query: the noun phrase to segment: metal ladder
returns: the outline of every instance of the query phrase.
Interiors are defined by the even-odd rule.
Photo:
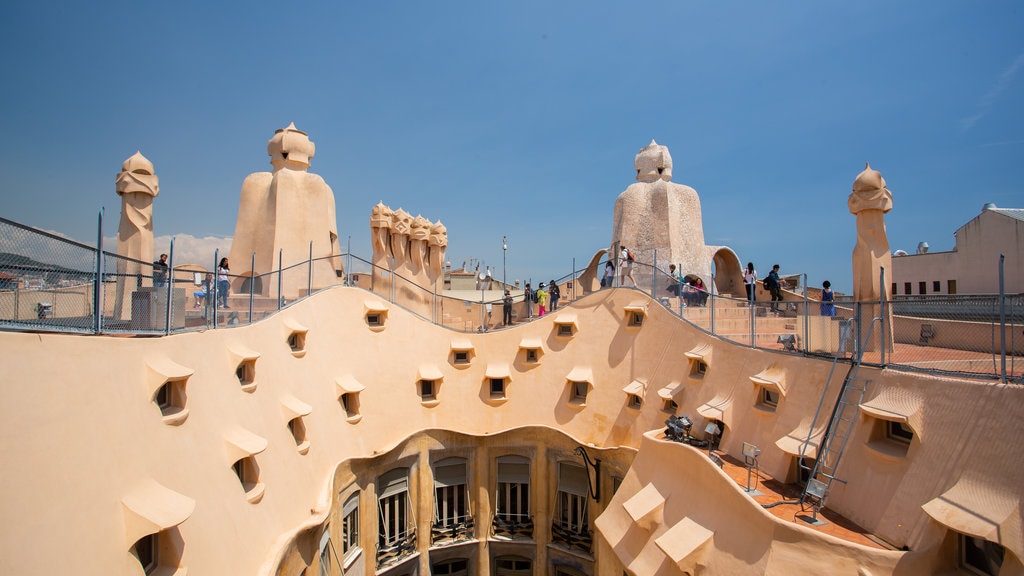
[[[800,500],[801,507],[809,503],[812,507],[815,521],[831,489],[832,483],[836,481],[845,482],[837,474],[840,463],[855,424],[857,415],[869,381],[858,378],[865,343],[870,341],[875,318],[871,320],[865,340],[856,342],[851,359],[850,367],[843,381],[826,430],[821,440],[813,470],[803,464],[804,456],[813,438],[839,357],[839,352],[836,353],[828,379],[806,439],[801,447],[798,464],[804,470],[812,470]]]

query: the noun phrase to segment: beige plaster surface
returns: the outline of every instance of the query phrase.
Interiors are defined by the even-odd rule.
[[[703,451],[664,439],[665,418],[686,413],[697,436],[713,421],[723,427],[717,457],[741,460],[744,442],[761,447],[758,470],[793,490],[798,455],[815,453],[824,423],[813,419],[819,405],[834,406],[845,367],[817,358],[757,349],[713,337],[635,290],[582,288],[583,296],[547,316],[494,332],[457,333],[423,319],[421,294],[442,275],[447,236],[444,226],[380,204],[370,214],[375,263],[409,277],[408,285],[386,284],[394,303],[355,286],[324,290],[250,325],[148,338],[0,332],[5,361],[0,377],[0,505],[6,525],[0,543],[0,574],[142,574],[130,548],[143,536],[158,534],[160,574],[310,574],[321,569],[317,549],[322,533],[340,543],[343,505],[351,495],[360,500],[358,551],[346,558],[345,574],[428,574],[434,561],[466,557],[479,575],[491,574],[490,558],[500,554],[529,558],[542,574],[557,563],[602,576],[666,574],[910,574],[955,572],[956,530],[995,542],[1005,548],[1003,575],[1024,572],[1020,480],[1024,465],[1012,449],[1023,440],[1024,387],[860,367],[850,438],[826,507],[899,551],[844,540],[765,509]],[[308,173],[313,143],[292,124],[267,143],[275,171],[246,178],[231,257],[233,273],[244,273],[252,252],[304,261],[313,239],[314,257],[338,255],[332,191],[320,177]],[[719,290],[738,261],[729,249],[704,246],[696,191],[672,182],[669,151],[653,142],[636,156],[637,181],[616,200],[613,242],[664,262],[687,263],[681,271],[700,275],[715,257]],[[593,544],[588,553],[551,542],[559,463],[581,463],[576,448],[602,461],[596,497],[586,500]],[[376,564],[377,478],[395,467],[407,468],[417,541],[413,553],[382,569]],[[431,546],[432,464],[451,457],[465,458],[474,527],[472,538]],[[892,205],[880,173],[864,170],[849,200],[859,231],[854,267],[865,290],[888,254],[883,215]],[[490,534],[497,456],[528,457],[534,537],[502,540]],[[126,162],[123,193],[153,197],[157,189],[151,166],[138,155]],[[890,421],[908,425],[914,436],[906,445],[885,437]],[[305,286],[305,272],[284,290],[295,295]],[[765,387],[779,393],[776,406],[761,402]],[[132,235],[144,234],[146,219],[130,219]],[[160,389],[171,390],[169,408],[156,404]],[[422,379],[434,380],[433,396],[422,396]],[[325,279],[340,270],[339,263],[313,275]],[[492,392],[493,378],[504,378],[503,394]],[[455,362],[455,351],[469,352],[467,364]],[[132,207],[145,214],[145,197]],[[705,311],[687,311],[691,322]]]
[[[665,497],[663,522],[647,531],[667,530],[687,517],[715,535],[683,559],[709,573],[778,573],[797,562],[809,573],[832,564],[840,573],[909,574],[922,565],[950,567],[951,549],[946,528],[921,508],[969,474],[993,491],[1019,500],[1022,463],[1004,450],[1020,440],[1021,387],[860,368],[870,382],[864,400],[878,413],[890,398],[908,394],[918,400],[910,421],[916,435],[903,456],[877,450],[877,417],[859,415],[840,472],[847,483],[835,486],[826,506],[910,554],[871,550],[793,526],[764,512],[699,451],[661,440],[666,388],[698,432],[707,424],[700,407],[725,400],[730,406],[720,450],[738,458],[744,441],[761,446],[760,468],[778,480],[791,476],[794,460],[776,442],[807,425],[829,378],[830,362],[730,344],[710,337],[652,302],[641,326],[629,326],[626,311],[638,306],[636,291],[615,289],[592,293],[551,315],[498,332],[457,335],[473,347],[469,366],[451,364],[454,334],[357,288],[344,287],[322,292],[252,325],[156,338],[125,338],[0,332],[0,347],[8,356],[0,388],[0,455],[9,465],[0,485],[7,529],[0,543],[0,573],[52,574],[54,537],[77,574],[137,574],[128,551],[139,529],[127,530],[122,501],[136,502],[154,483],[185,499],[172,519],[180,539],[180,564],[193,574],[275,574],[301,535],[339,521],[338,467],[361,460],[382,471],[410,457],[424,465],[418,447],[400,457],[385,454],[422,430],[447,430],[464,436],[461,449],[473,454],[493,436],[530,427],[552,431],[527,444],[541,447],[562,434],[591,449],[634,448],[637,460],[605,468],[605,487],[620,473],[623,486],[609,504],[594,505],[595,551],[586,563],[597,574],[619,574],[638,558],[609,535],[636,530],[604,513],[652,482]],[[185,379],[187,417],[167,419],[153,402],[154,386],[164,379]],[[262,496],[252,503],[231,468],[236,455],[255,454]],[[757,408],[757,379],[783,382],[784,394],[774,412]],[[508,364],[507,398],[495,403],[488,393],[488,371],[500,364]],[[363,529],[364,573],[372,573],[375,529],[370,508]],[[424,403],[416,388],[425,368],[440,381],[436,403]],[[568,381],[583,374],[591,383],[586,403],[572,402]],[[646,382],[641,408],[629,408],[624,388],[634,381]],[[386,310],[384,326],[376,330],[365,323],[368,299]],[[301,451],[287,425],[301,413],[309,446]],[[651,543],[642,565],[677,574],[657,556],[663,548]],[[1007,566],[1020,568],[1021,545],[1006,531]],[[346,413],[338,398],[346,390],[358,391],[358,418]],[[534,340],[541,348],[539,364],[527,364],[522,344]],[[708,362],[707,372],[695,378],[688,350]],[[237,367],[249,361],[254,371],[251,382],[239,384]],[[492,452],[479,452],[470,476],[478,477]],[[556,323],[571,317],[573,337],[557,336]],[[289,337],[298,330],[305,336],[301,354],[289,347]],[[488,527],[487,507],[477,501],[477,526]],[[488,498],[489,484],[474,483],[473,499]],[[535,545],[537,563],[560,553]],[[985,422],[985,435],[963,432],[973,422]],[[434,555],[428,543],[420,541],[420,553]],[[426,491],[416,505],[429,510]],[[441,458],[447,443],[430,448]],[[537,457],[536,466],[551,466],[549,459]],[[549,504],[537,501],[539,519]]]

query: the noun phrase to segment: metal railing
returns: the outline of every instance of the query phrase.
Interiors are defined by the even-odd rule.
[[[0,218],[0,330],[21,331],[156,335],[227,327],[255,322],[321,290],[347,286],[365,290],[428,321],[460,332],[481,332],[502,329],[503,284],[491,279],[474,291],[446,291],[444,275],[432,280],[433,289],[395,269],[393,261],[382,267],[350,254],[328,258],[314,258],[284,267],[279,254],[277,269],[260,274],[229,274],[230,290],[226,297],[202,283],[208,274],[215,275],[218,253],[210,261],[210,266],[175,266],[174,242],[169,251],[171,271],[164,283],[154,263],[131,259],[103,250],[100,234],[94,247]],[[871,321],[880,323],[874,350],[866,349],[862,363],[925,372],[999,379],[1024,384],[1024,295],[946,296],[905,296],[882,302],[854,302],[840,298],[833,303],[821,303],[804,293],[786,291],[783,302],[771,303],[759,286],[758,300],[750,303],[745,296],[687,290],[665,271],[637,261],[632,265],[632,281],[617,269],[610,287],[641,291],[680,318],[710,335],[742,345],[799,354],[850,359]],[[601,286],[605,263],[600,261],[596,269],[575,270],[555,280],[561,289],[560,306],[607,288]],[[537,318],[537,304],[525,302],[521,290],[514,290],[513,325]],[[252,268],[252,263],[231,263],[237,268]]]

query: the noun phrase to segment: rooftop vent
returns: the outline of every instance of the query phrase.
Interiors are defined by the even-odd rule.
[[[929,248],[929,244],[925,241],[923,241],[918,243],[917,250],[917,254],[923,254],[927,253]]]
[[[994,203],[988,202],[990,203],[985,203],[983,206],[983,211],[992,210],[997,208],[997,207]]]

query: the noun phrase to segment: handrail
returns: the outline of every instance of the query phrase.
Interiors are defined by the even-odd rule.
[[[152,336],[219,327],[213,319],[227,318],[212,293],[205,298],[212,306],[191,311],[159,309],[163,317],[145,326],[127,319],[133,291],[147,289],[153,278],[151,262],[125,258],[105,250],[99,235],[96,248],[0,218],[4,241],[0,269],[0,321],[0,330],[89,334],[136,334]],[[453,298],[433,289],[426,289],[401,273],[390,260],[382,268],[349,252],[341,255],[302,261],[284,269],[279,253],[276,269],[261,275],[229,275],[239,291],[238,296],[248,296],[246,306],[230,311],[232,322],[254,322],[328,287],[347,286],[367,290],[429,322],[462,332],[503,328],[485,313],[488,306],[501,306],[501,297],[486,294]],[[1019,365],[1020,343],[1013,340],[1019,326],[1024,323],[1024,294],[999,296],[900,296],[874,303],[888,316],[904,321],[903,343],[907,343],[906,322],[937,322],[981,323],[987,342],[966,339],[967,348],[992,357],[992,373],[980,371],[981,362],[962,369],[915,365],[892,353],[884,358],[885,366],[896,369],[977,378],[999,378],[1005,382],[1024,384]],[[733,303],[746,305],[746,300],[716,293],[712,278],[708,302],[711,308],[703,319],[678,298],[679,307],[661,288],[672,276],[651,264],[637,261],[632,268],[638,287],[623,287],[617,272],[613,287],[638,291],[657,301],[668,302],[666,309],[688,324],[712,336],[773,351],[820,357],[809,345],[811,310],[819,304],[805,293],[784,301],[789,307],[788,318],[803,317],[803,346],[781,349],[758,343],[758,336],[764,337],[756,307],[750,307],[746,334],[741,338],[727,330],[728,316],[721,313]],[[573,270],[556,281],[560,286],[572,281],[572,289],[562,291],[563,304],[599,291],[597,283],[605,262],[601,260],[593,267]],[[182,278],[183,271],[172,269],[167,289],[156,306],[167,306],[184,283],[187,301],[192,281]],[[286,301],[281,295],[282,277],[302,274],[306,292]],[[314,266],[326,258],[345,263],[344,276],[314,277]],[[272,283],[277,285],[277,302],[265,303],[257,282],[265,292]],[[428,306],[406,305],[405,294],[418,294]],[[384,281],[381,287],[355,280],[365,275]],[[20,278],[36,279],[41,288],[26,288]],[[453,325],[444,314],[455,309],[459,324]],[[47,304],[46,313],[28,310],[38,302]],[[886,340],[896,336],[887,323],[882,325]],[[834,304],[841,314],[846,299],[838,298]],[[170,261],[177,262],[172,241]],[[522,307],[522,299],[513,304],[515,310]],[[115,305],[122,307],[119,313],[111,312]],[[581,286],[581,279],[594,285]]]

